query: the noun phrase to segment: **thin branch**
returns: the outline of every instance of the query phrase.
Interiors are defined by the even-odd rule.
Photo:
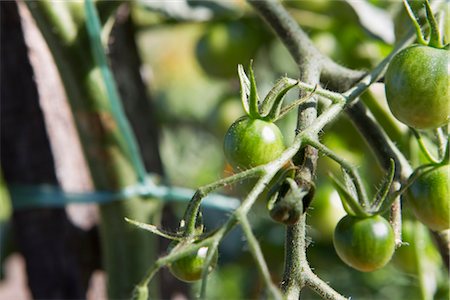
[[[252,254],[263,277],[264,281],[270,292],[273,298],[278,299],[282,299],[282,295],[276,286],[272,282],[269,270],[264,258],[262,251],[259,244],[252,231],[251,226],[246,216],[240,213],[237,217],[242,227],[244,233],[247,239],[250,251]]]

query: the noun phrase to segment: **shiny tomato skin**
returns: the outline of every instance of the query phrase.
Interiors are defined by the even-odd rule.
[[[450,84],[450,55],[448,50],[440,49],[419,45],[413,45],[399,52],[391,61],[385,75],[385,91],[388,104],[391,111],[396,118],[403,123],[411,127],[418,129],[430,129],[442,126],[449,122],[450,108],[449,88]]]
[[[238,170],[247,169],[270,162],[280,156],[285,149],[283,135],[277,126],[273,123],[258,119],[254,119],[247,117],[242,117],[230,126],[224,138],[224,151],[226,158],[233,168]]]
[[[392,228],[388,221],[382,217],[378,215],[366,218],[363,218],[347,215],[339,221],[334,232],[333,241],[335,249],[339,257],[348,265],[362,272],[370,272],[381,268],[389,262],[394,252],[395,246],[394,233]]]
[[[411,187],[409,189],[406,196],[407,202],[409,204],[418,220],[434,231],[438,231],[445,230],[450,228],[450,165],[443,165],[425,173],[415,180]]]

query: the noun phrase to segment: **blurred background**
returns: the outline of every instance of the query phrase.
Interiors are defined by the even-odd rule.
[[[242,63],[246,68],[252,58],[261,99],[281,76],[298,77],[298,69],[288,52],[270,29],[244,1],[152,1],[139,0],[126,3],[130,25],[140,59],[139,73],[145,85],[145,91],[153,109],[155,123],[159,133],[158,147],[164,184],[193,189],[232,174],[232,170],[225,162],[222,147],[224,134],[233,121],[244,114],[240,101],[237,65]],[[345,213],[328,177],[329,172],[338,174],[339,166],[327,158],[320,158],[317,178],[317,194],[308,213],[308,233],[311,243],[308,249],[310,265],[318,275],[342,294],[357,299],[420,299],[424,293],[433,299],[449,299],[448,275],[428,230],[413,218],[405,206],[404,239],[411,245],[400,248],[387,266],[376,272],[362,273],[349,268],[337,257],[332,244],[332,233],[337,222]],[[307,33],[319,50],[344,66],[356,69],[370,70],[392,50],[393,45],[408,29],[409,21],[400,1],[339,1],[318,0],[314,1],[282,1],[286,8]],[[261,298],[264,287],[240,230],[235,228],[220,245],[218,268],[209,276],[208,299],[238,299]],[[0,299],[30,299],[19,234],[17,216],[8,191],[8,157],[1,155],[5,177],[0,183],[0,238],[1,264]],[[344,114],[325,128],[322,137],[323,143],[359,167],[368,189],[373,192],[384,176],[371,151]],[[105,298],[104,279],[99,258],[96,207],[91,204],[78,204],[65,207],[71,228],[91,244],[90,271],[94,276],[89,279],[87,297],[91,299]],[[283,269],[285,227],[271,220],[266,207],[266,199],[259,199],[250,215],[252,227],[263,251],[274,281],[280,283]],[[386,108],[383,85],[375,83],[362,99],[372,110],[389,135],[414,164],[418,164],[417,150],[411,147],[405,128],[391,117]],[[68,168],[63,161],[72,160],[60,152],[54,159],[59,167],[58,179],[66,177],[65,190],[86,191],[91,187],[84,162]],[[186,203],[166,202],[161,219],[163,225],[174,228],[183,215]],[[228,217],[228,211],[205,207],[202,212],[206,228],[211,230],[221,225]],[[293,112],[278,122],[289,145],[293,139],[297,113]],[[249,190],[249,183],[244,182],[220,192],[235,198],[243,198]],[[200,286],[194,283],[190,288],[182,284],[171,297],[190,298]],[[168,289],[180,284],[165,273],[162,286]],[[301,299],[320,299],[306,288]],[[287,93],[287,103],[297,99],[298,89]],[[58,140],[57,133],[47,127],[48,140]],[[27,20],[26,7],[19,9],[23,27]],[[7,25],[3,13],[7,7],[2,4],[2,37]],[[6,146],[2,127],[2,153]],[[108,43],[112,45],[116,42],[111,38]]]

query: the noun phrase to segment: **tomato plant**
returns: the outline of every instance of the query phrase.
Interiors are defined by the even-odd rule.
[[[395,245],[393,229],[389,223],[382,217],[378,215],[364,218],[347,215],[339,221],[336,227],[333,239],[335,249],[339,257],[348,265],[360,271],[369,272],[383,267],[389,262],[394,252]]]
[[[169,268],[171,272],[174,276],[180,280],[187,282],[191,282],[196,281],[201,279],[203,267],[204,265],[208,250],[208,247],[201,247],[194,253],[184,256],[170,264]],[[214,269],[217,264],[218,255],[215,251],[211,264],[208,269],[208,274]],[[172,246],[169,246],[169,250]]]
[[[433,169],[423,174],[412,184],[407,193],[407,200],[415,215],[419,220],[430,228],[430,229],[438,231],[448,229],[450,228],[450,186],[450,165],[445,165]]]
[[[449,87],[450,83],[449,68],[449,51],[420,45],[413,45],[399,52],[392,60],[388,68],[385,76],[386,96],[389,106],[394,116],[403,123],[411,127],[419,129],[435,128],[446,124],[449,120],[450,108]]]

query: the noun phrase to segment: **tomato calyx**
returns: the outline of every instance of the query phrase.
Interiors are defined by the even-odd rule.
[[[257,90],[256,80],[254,74],[252,66],[253,61],[250,61],[249,69],[248,70],[249,76],[247,76],[242,65],[238,65],[238,72],[241,88],[241,99],[244,110],[249,118],[263,120],[269,122],[273,122],[278,119],[283,112],[282,109],[283,100],[287,92],[298,85],[299,81],[284,77],[279,80],[269,92],[261,104],[260,102]]]
[[[425,9],[426,15],[426,19],[430,29],[428,40],[425,38],[423,33],[418,22],[418,16],[414,9],[407,0],[403,0],[406,10],[415,28],[418,42],[421,45],[427,46],[435,48],[440,49],[448,48],[449,44],[445,45],[443,43],[443,36],[440,30],[437,22],[433,14],[430,4],[428,0],[423,1],[423,6]]]
[[[344,176],[344,183],[342,183],[332,174],[330,174],[330,178],[339,195],[344,208],[348,215],[363,218],[371,217],[378,214],[381,214],[389,208],[397,196],[395,193],[390,193],[395,174],[395,164],[393,158],[390,161],[390,167],[377,192],[373,196],[371,201],[367,201],[368,197],[365,190],[362,188],[362,184],[359,179],[359,176],[342,167],[341,168]]]

